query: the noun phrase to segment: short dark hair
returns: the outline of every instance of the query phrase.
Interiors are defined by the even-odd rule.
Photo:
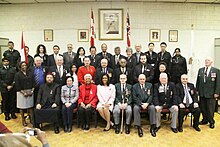
[[[160,46],[163,45],[167,46],[168,45],[164,42],[162,42],[161,41]]]
[[[9,61],[9,59],[5,57],[3,59],[2,57],[2,62],[6,60]]]
[[[155,46],[156,45],[152,42],[151,41],[148,45],[148,47],[151,45]]]
[[[71,76],[67,76],[65,80],[66,82],[68,78],[71,78],[73,82],[74,80],[75,79]]]
[[[90,52],[92,48],[96,49],[96,47],[94,46],[92,46],[89,48]]]
[[[21,66],[24,62],[27,66],[27,63],[24,61],[21,61],[19,64],[19,69],[21,69]]]
[[[59,49],[61,48],[57,45],[54,45],[53,48],[57,47]]]
[[[105,73],[101,75],[101,81],[100,85],[104,85],[103,81],[102,80],[104,76],[107,76],[108,81],[107,82],[107,86],[109,86],[110,82],[110,78],[108,74]]]
[[[27,46],[24,47],[29,49],[29,47]]]
[[[8,44],[11,43],[14,45],[14,42],[13,41],[9,41]]]
[[[43,53],[46,54],[46,48],[43,44],[39,44],[37,47],[36,54],[39,54],[40,52],[40,47],[43,47],[44,50]]]

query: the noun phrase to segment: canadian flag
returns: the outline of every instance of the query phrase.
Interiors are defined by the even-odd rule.
[[[26,61],[24,62],[28,63],[28,59],[26,51],[25,44],[23,37],[23,33],[22,31],[21,45],[21,53],[20,51],[21,57],[21,61]]]
[[[94,46],[95,44],[94,43],[95,35],[95,31],[94,18],[93,11],[91,8],[91,18],[90,31],[90,46]]]
[[[130,47],[131,46],[130,37],[130,24],[129,13],[127,12],[126,22],[127,30],[127,47]]]

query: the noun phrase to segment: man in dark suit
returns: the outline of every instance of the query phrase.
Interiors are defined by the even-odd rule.
[[[113,59],[112,54],[108,53],[107,50],[107,44],[103,43],[101,46],[101,50],[103,51],[97,54],[99,57],[99,61],[100,59],[99,63],[103,58],[104,58],[108,60],[108,67],[112,68],[113,66],[112,62],[113,64]]]
[[[161,50],[158,54],[158,66],[161,62],[165,62],[167,64],[167,68],[168,72],[170,72],[171,66],[171,55],[167,50],[166,52],[167,44],[164,42],[163,42],[160,44]],[[157,70],[160,70],[158,68],[157,66]]]
[[[67,70],[63,64],[63,58],[62,56],[58,56],[57,58],[57,62],[55,66],[51,66],[49,70],[49,72],[51,72],[54,76],[54,82],[58,84],[60,87],[61,89],[61,85],[62,86],[66,84],[65,78],[66,79]]]
[[[113,113],[115,124],[115,133],[118,134],[119,134],[120,130],[119,126],[120,120],[120,114],[121,110],[124,111],[125,111],[126,117],[125,132],[126,134],[130,134],[130,124],[132,116],[132,110],[131,106],[132,100],[132,87],[131,85],[126,83],[127,79],[127,76],[125,74],[121,74],[120,77],[120,83],[115,84],[116,92],[115,104],[114,108]],[[123,129],[122,127],[121,129]]]
[[[121,52],[120,47],[115,47],[115,51],[114,49],[115,53],[115,55],[113,57],[113,64],[112,62],[113,67],[112,68],[114,69],[119,68],[119,61],[121,58],[125,58],[125,56],[121,55]]]
[[[4,57],[2,60],[2,64],[4,65],[0,68],[0,90],[2,98],[3,112],[5,116],[5,120],[7,121],[11,119],[11,118],[15,119],[18,117],[15,114],[16,104],[16,96],[15,85],[14,78],[16,73],[16,69],[15,68],[10,66],[10,60]],[[10,116],[11,113],[11,117]]]
[[[193,84],[192,83],[188,83],[188,78],[186,74],[182,74],[184,75],[181,75],[181,83],[178,83],[176,86],[176,90],[179,103],[179,107],[178,124],[178,130],[179,132],[183,132],[183,128],[182,128],[184,116],[185,116],[185,109],[189,109],[192,114],[194,117],[193,123],[193,127],[196,131],[200,131],[199,125],[200,109],[198,103],[198,96],[195,88]]]
[[[101,62],[101,67],[96,69],[95,78],[95,83],[96,85],[101,84],[101,80],[102,74],[108,74],[110,79],[110,83],[113,84],[114,82],[114,73],[113,69],[108,67],[108,60],[106,59],[102,59]]]
[[[121,58],[119,61],[119,63],[120,67],[116,69],[115,70],[114,75],[115,73],[115,77],[114,80],[115,78],[115,83],[119,83],[119,78],[121,74],[125,74],[127,77],[127,83],[132,85],[133,83],[133,74],[131,69],[126,67],[127,62],[125,58]]]
[[[155,106],[156,110],[156,130],[157,132],[160,128],[161,122],[161,111],[164,109],[169,109],[169,112],[170,110],[172,116],[171,121],[171,129],[174,133],[178,133],[178,131],[176,125],[178,114],[178,100],[176,94],[176,89],[174,83],[170,82],[168,82],[168,78],[166,73],[161,73],[160,76],[159,80],[160,82],[155,84],[154,87],[154,95],[153,102]]]
[[[90,65],[95,67],[96,68],[100,67],[100,63],[98,62],[102,61],[100,59],[101,57],[96,54],[96,47],[95,46],[91,46],[90,49],[90,55],[87,57],[89,57],[91,62]]]
[[[77,53],[73,52],[73,45],[71,44],[67,44],[67,52],[64,52],[63,55],[64,64],[67,69],[71,68],[70,67],[73,63],[74,57],[75,59],[76,54]]]
[[[57,57],[59,56],[63,56],[60,54],[59,55],[59,51],[60,49],[58,45],[54,45],[53,48],[53,50],[54,54],[49,55],[47,61],[48,62],[47,65],[48,67],[53,66],[55,66],[57,61]]]
[[[126,51],[127,56],[126,59],[127,63],[127,67],[131,69],[133,71],[136,65],[136,57],[132,55],[133,51],[132,48],[127,48]]]
[[[148,82],[152,82],[152,81],[154,77],[154,71],[151,65],[147,63],[147,58],[145,54],[141,54],[140,59],[140,64],[136,65],[134,71],[134,83],[137,83],[138,81],[138,77],[140,74],[144,74],[145,75],[147,79],[145,80]]]
[[[141,49],[141,47],[142,49],[141,44],[136,44],[135,47],[136,52],[132,55],[136,60],[135,62],[137,66],[138,63],[139,65],[140,59],[140,55],[142,54]]]
[[[152,104],[153,92],[153,88],[151,83],[146,82],[146,77],[144,74],[140,74],[138,78],[139,83],[136,83],[133,87],[133,91],[132,91],[134,107],[133,109],[134,115],[134,124],[137,128],[139,137],[141,137],[143,136],[143,132],[141,126],[140,110],[143,109],[143,110],[147,109],[149,114],[150,126],[151,124],[150,132],[153,137],[156,137],[156,130],[155,132],[156,126],[156,114],[154,105]]]
[[[154,42],[153,44],[152,42],[148,44],[148,46],[149,50],[146,52],[145,53],[147,57],[147,62],[153,67],[154,71],[158,65],[157,66],[158,62],[157,59],[158,61],[158,55],[155,51],[154,53],[154,45],[155,47]]]
[[[211,58],[206,58],[205,61],[205,67],[199,69],[197,77],[196,86],[197,89],[199,94],[200,100],[200,106],[203,118],[203,120],[199,123],[202,125],[207,124],[209,121],[210,127],[212,129],[215,127],[214,124],[215,123],[214,118],[214,114],[216,102],[216,100],[219,96],[220,92],[220,70],[216,68],[211,66],[213,62]]]

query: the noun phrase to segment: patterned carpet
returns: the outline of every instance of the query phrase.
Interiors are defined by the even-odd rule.
[[[219,135],[220,137],[220,115],[216,113],[215,116],[216,123],[215,125],[215,129],[210,129],[208,125],[200,126],[202,132],[196,132],[190,125],[190,116],[184,123],[184,132],[175,134],[171,131],[169,126],[170,122],[168,121],[162,121],[162,127],[157,134],[157,137],[155,138],[152,137],[149,132],[149,125],[147,120],[146,122],[146,117],[142,117],[142,122],[144,134],[142,138],[138,137],[137,130],[132,126],[130,135],[122,134],[115,134],[113,128],[108,132],[103,132],[104,124],[99,122],[98,127],[95,129],[93,124],[91,124],[91,128],[89,132],[85,132],[79,128],[78,129],[75,122],[72,133],[64,133],[62,127],[60,130],[60,134],[54,134],[53,130],[53,126],[44,123],[43,130],[46,131],[48,141],[51,147],[111,147],[132,146],[145,147],[149,146],[156,147],[181,146],[181,147],[185,146],[200,147],[220,147]],[[3,114],[0,114],[0,119],[4,124],[14,132],[21,132],[22,128],[20,115],[17,113],[18,119],[5,122]],[[41,147],[41,145],[35,137],[31,137],[31,145]]]

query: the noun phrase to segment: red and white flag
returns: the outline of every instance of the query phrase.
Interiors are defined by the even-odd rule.
[[[127,47],[130,47],[131,46],[130,37],[130,22],[129,13],[127,12],[126,22],[127,28]]]
[[[21,61],[26,61],[24,62],[28,63],[28,58],[26,52],[25,43],[23,37],[23,33],[22,31],[21,45],[21,50],[20,55],[21,53]]]
[[[94,45],[95,35],[95,31],[94,18],[93,11],[91,8],[91,18],[90,31],[90,46],[94,46],[95,44]]]

